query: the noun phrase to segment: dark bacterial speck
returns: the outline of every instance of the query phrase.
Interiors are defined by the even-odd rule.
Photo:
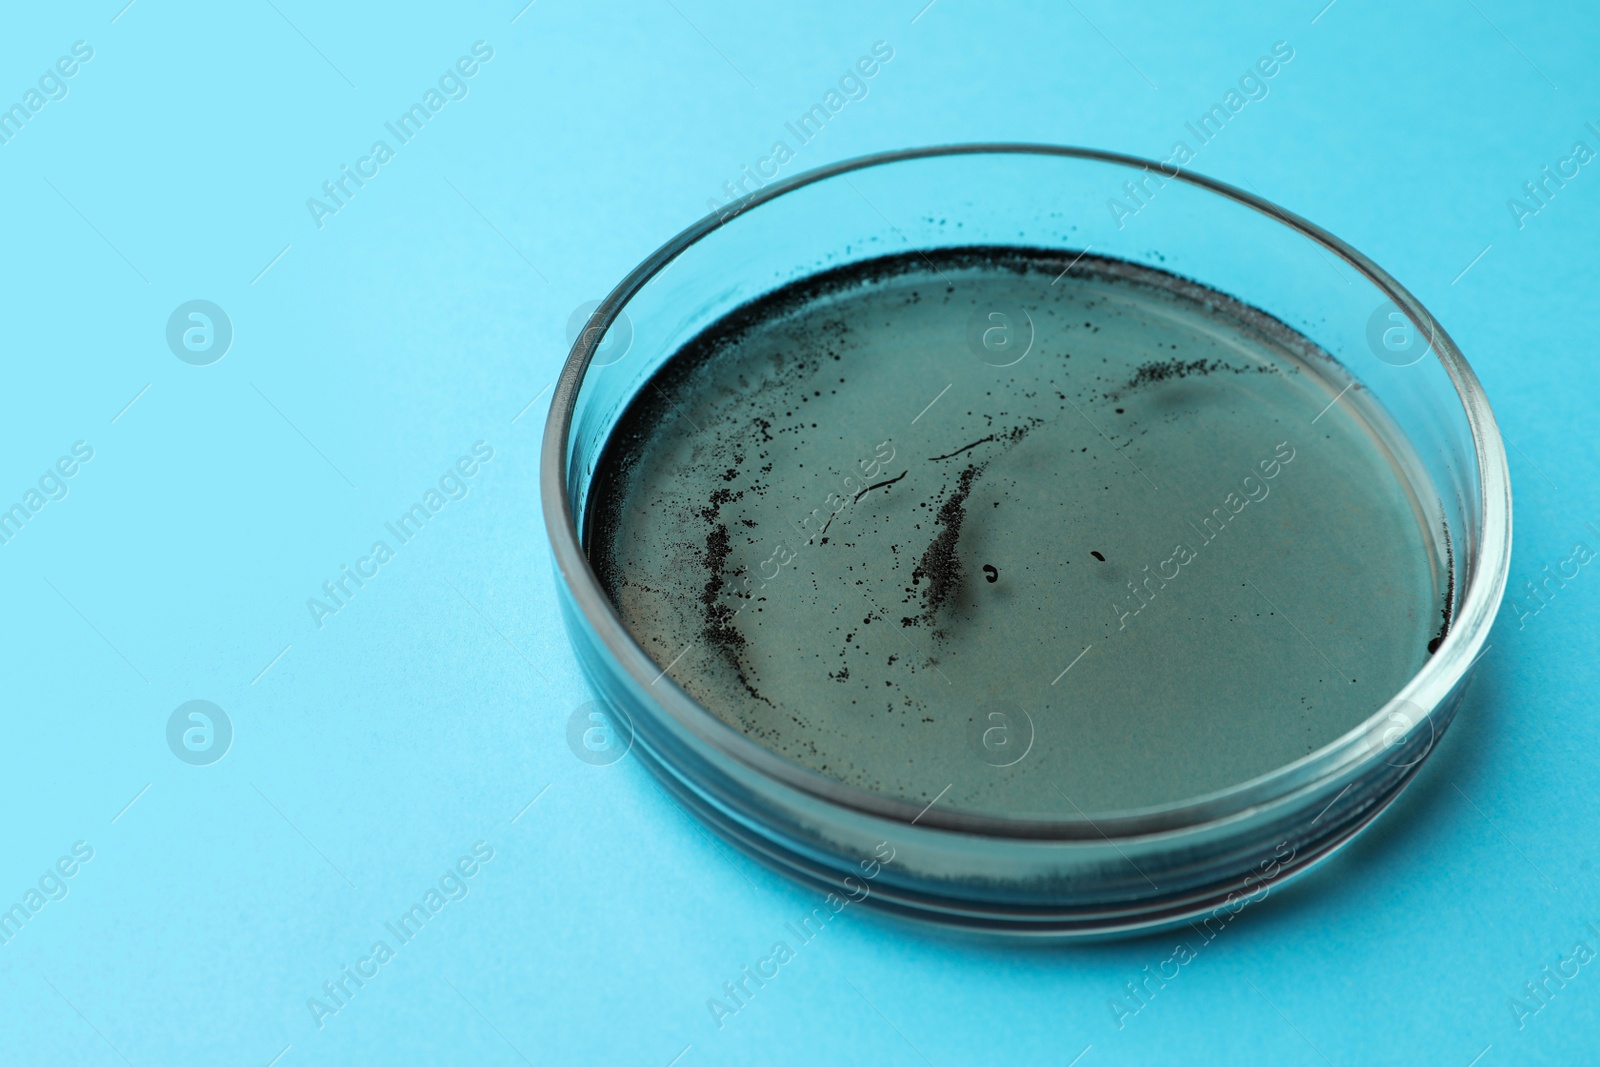
[[[993,565],[985,564],[982,568],[987,581],[992,584],[998,581],[998,570]]]
[[[1091,553],[1096,559],[1102,562],[1105,562],[1105,557],[1098,551],[1091,550]]]

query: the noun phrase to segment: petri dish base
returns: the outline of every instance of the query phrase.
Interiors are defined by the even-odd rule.
[[[1128,156],[1051,146],[975,145],[879,154],[776,183],[689,228],[634,271],[594,312],[559,381],[545,438],[541,488],[568,629],[589,677],[643,759],[692,812],[753,855],[826,892],[946,926],[1031,937],[1102,936],[1196,919],[1256,898],[1337,848],[1393,801],[1447,727],[1503,589],[1509,552],[1509,483],[1494,420],[1469,368],[1432,316],[1377,266],[1311,224],[1240,190]],[[1147,191],[1136,218],[1106,207],[1128,181]]]

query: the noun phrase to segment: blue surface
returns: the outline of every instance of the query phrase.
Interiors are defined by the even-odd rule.
[[[1600,567],[1584,566],[1533,616],[1504,611],[1454,728],[1394,810],[1327,867],[1243,913],[1135,1013],[1123,987],[1173,955],[1175,936],[1041,953],[946,943],[846,910],[719,1028],[706,1007],[817,901],[712,840],[669,802],[635,760],[593,767],[568,750],[567,719],[589,697],[560,627],[537,500],[537,446],[570,315],[723,193],[878,40],[895,54],[783,173],[872,150],[968,139],[1089,144],[1158,158],[1278,40],[1295,55],[1192,166],[1261,193],[1330,228],[1387,267],[1444,321],[1483,379],[1507,438],[1517,498],[1513,591],[1600,539],[1595,440],[1600,164],[1589,163],[1521,224],[1507,202],[1580,141],[1600,152],[1599,14],[1576,3],[1518,6],[1503,0],[1172,5],[1157,18],[1115,5],[805,4],[780,13],[709,0],[580,5],[562,0],[339,10],[298,0],[225,4],[104,1],[9,8],[0,38],[0,104],[24,96],[80,40],[93,49],[0,144],[5,240],[0,506],[20,502],[78,441],[92,448],[0,549],[5,739],[0,905],[24,905],[0,950],[0,1060],[31,1064],[634,1063],[1232,1063],[1247,1055],[1308,1064],[1592,1062],[1600,1032],[1600,962],[1557,984],[1540,969],[1600,948],[1597,673]],[[168,317],[191,299],[222,307],[234,334],[221,361],[194,366],[168,348]],[[193,766],[168,745],[168,719],[192,699],[220,705],[234,734],[221,761]],[[385,531],[480,442],[493,453],[407,544]],[[381,539],[394,554],[321,626],[306,602]],[[444,84],[438,112],[404,145],[385,130],[481,40],[494,55]],[[307,203],[345,164],[377,170],[320,228]],[[348,964],[373,974],[332,1013],[307,1007]],[[439,910],[405,943],[386,927],[434,889]],[[360,165],[381,138],[393,157]]]

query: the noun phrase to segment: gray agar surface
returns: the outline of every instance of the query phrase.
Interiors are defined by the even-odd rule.
[[[1163,272],[1094,256],[1073,257],[1014,248],[956,250],[881,258],[797,282],[725,318],[677,353],[643,390],[613,432],[597,473],[585,529],[588,556],[628,630],[670,677],[719,718],[775,752],[842,783],[901,799],[997,816],[1066,817],[1150,807],[1204,795],[1268,773],[1329,743],[1375,713],[1421,667],[1450,621],[1447,547],[1369,397],[1336,364],[1291,328],[1226,296]]]

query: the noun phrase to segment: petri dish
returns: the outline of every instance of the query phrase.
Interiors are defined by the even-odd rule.
[[[692,813],[755,857],[834,896],[954,929],[1037,938],[1107,936],[1231,913],[1327,856],[1385,809],[1432,751],[1453,714],[1504,591],[1510,550],[1510,489],[1502,443],[1477,379],[1433,315],[1373,262],[1308,221],[1227,184],[1137,158],[1078,148],[996,143],[865,156],[763,187],[680,233],[621,281],[587,320],[557,384],[542,452],[541,491],[565,621],[585,673],[632,749]]]

